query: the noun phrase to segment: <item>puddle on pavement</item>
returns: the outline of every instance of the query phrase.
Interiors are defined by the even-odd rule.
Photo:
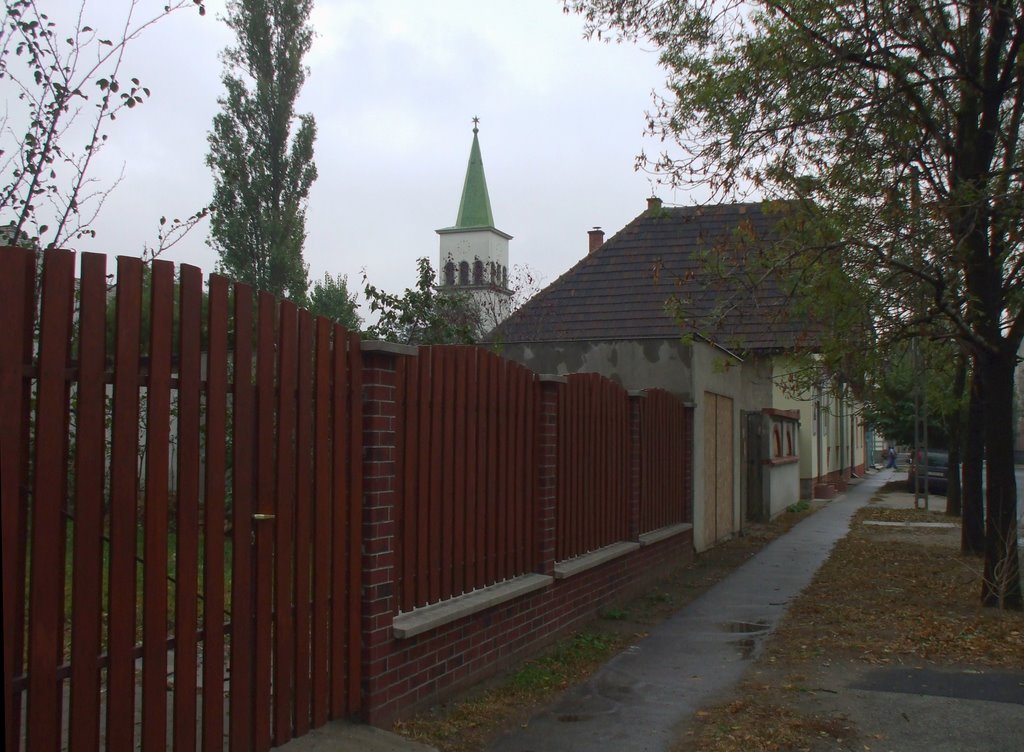
[[[724,622],[720,626],[722,630],[729,633],[745,635],[752,635],[729,641],[738,649],[741,658],[745,660],[753,658],[756,653],[760,639],[766,634],[770,627],[766,621],[756,621],[752,622],[742,621]]]
[[[767,622],[761,621],[754,622],[736,621],[734,622],[726,622],[720,625],[723,631],[735,633],[755,633],[767,631],[769,629]]]
[[[589,716],[582,714],[568,713],[570,714],[564,714],[557,716],[557,721],[566,723],[579,722],[586,720]]]

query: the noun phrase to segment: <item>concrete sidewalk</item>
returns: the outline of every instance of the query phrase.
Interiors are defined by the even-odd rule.
[[[499,752],[570,752],[574,750],[667,750],[675,737],[673,727],[739,681],[792,598],[802,590],[828,556],[835,542],[847,532],[850,516],[890,474],[883,473],[861,483],[790,530],[674,616],[654,629],[648,637],[612,659],[584,684],[574,688],[516,732],[500,738],[492,748]],[[380,730],[336,721],[279,748],[284,752],[426,752],[430,748]]]
[[[280,752],[436,752],[434,748],[412,741],[393,733],[365,725],[342,721],[333,721],[285,744],[276,748]]]
[[[570,690],[522,727],[498,739],[490,748],[492,752],[581,752],[595,750],[668,752],[695,710],[718,701],[742,679],[792,600],[799,595],[831,553],[834,544],[848,532],[850,517],[885,483],[906,474],[885,469],[851,486],[849,491],[791,529],[689,605],[652,630],[649,636],[612,659],[585,683]],[[931,671],[906,667],[880,668],[831,663],[815,677],[814,686],[826,688],[815,696],[822,712],[846,715],[871,742],[871,749],[916,752],[1013,749],[1024,736],[1024,649],[1021,672]],[[280,748],[286,752],[427,752],[430,748],[369,727],[334,723]],[[863,750],[860,742],[850,749]]]
[[[645,639],[612,659],[585,683],[568,691],[558,702],[532,718],[526,726],[499,739],[491,748],[495,752],[566,752],[614,749],[623,752],[668,750],[677,736],[677,727],[702,706],[709,704],[740,681],[789,604],[804,588],[829,555],[836,541],[848,532],[850,517],[892,473],[881,473],[870,476],[777,539],[714,587],[656,628]]]

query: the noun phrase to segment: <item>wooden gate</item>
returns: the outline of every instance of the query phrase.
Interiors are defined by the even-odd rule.
[[[5,247],[0,252],[0,403],[0,511],[2,515],[5,744],[7,750],[214,750],[264,750],[359,707],[361,376],[357,336],[262,292],[255,301],[250,288],[213,275],[205,292],[200,269],[161,262],[119,257],[112,301],[104,255],[82,253],[79,279],[74,253],[47,250],[37,285],[37,253]]]

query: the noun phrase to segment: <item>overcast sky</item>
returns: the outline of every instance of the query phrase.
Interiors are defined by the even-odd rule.
[[[645,114],[664,78],[653,49],[583,40],[583,19],[564,14],[559,0],[316,0],[312,20],[317,35],[307,62],[310,72],[296,110],[314,114],[317,123],[316,162],[319,173],[308,206],[305,256],[312,280],[326,273],[349,275],[350,289],[360,289],[363,268],[376,286],[395,291],[414,283],[415,259],[428,255],[437,266],[438,237],[434,231],[455,222],[472,136],[472,117],[479,116],[482,154],[496,227],[511,235],[510,264],[526,264],[548,284],[586,253],[588,229],[599,224],[611,235],[642,211],[653,188],[668,203],[693,204],[691,197],[654,186],[650,177],[634,171],[634,158],[643,150],[656,153],[662,145],[644,136]],[[211,199],[212,179],[204,162],[207,136],[221,90],[219,51],[233,40],[221,17],[223,0],[208,0],[205,18],[188,9],[164,20],[131,47],[123,70],[153,90],[150,101],[116,121],[95,176],[115,176],[124,163],[125,178],[103,209],[93,250],[138,256],[144,242],[153,240],[159,215],[186,216]],[[206,243],[208,227],[204,224],[164,257],[213,271],[217,255]],[[89,0],[86,21],[112,34],[124,0]],[[159,7],[165,0],[140,0],[139,14]],[[40,6],[71,4],[69,0],[40,0]]]

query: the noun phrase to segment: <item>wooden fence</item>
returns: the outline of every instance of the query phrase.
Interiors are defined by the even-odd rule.
[[[399,395],[402,443],[397,455],[401,464],[402,494],[398,559],[400,591],[399,610],[407,611],[532,571],[536,560],[533,504],[536,460],[534,426],[539,405],[536,377],[530,370],[478,348],[463,346],[421,347],[417,357],[403,361],[404,377]]]
[[[623,388],[597,374],[571,374],[565,387],[559,392],[558,425],[558,503],[556,525],[556,559],[568,559],[629,538],[630,464],[630,411],[629,396]]]
[[[361,410],[358,336],[261,293],[255,311],[251,289],[213,275],[205,297],[201,271],[183,264],[176,282],[172,263],[118,258],[115,305],[108,298],[105,256],[82,253],[80,281],[76,282],[74,253],[48,250],[37,289],[35,253],[7,247],[0,252],[0,317],[7,330],[0,342],[0,485],[2,496],[5,749],[38,751],[111,749],[223,749],[225,734],[233,750],[263,750],[360,707],[360,659]]]
[[[118,258],[115,297],[108,293],[106,256],[82,253],[57,252],[2,248],[0,257],[0,423],[5,741],[7,750],[212,750],[267,750],[339,716],[372,711],[384,679],[361,670],[396,673],[385,660],[377,615],[405,613],[522,575],[553,572],[553,564],[690,518],[692,411],[664,392],[631,397],[620,387],[594,373],[544,379],[478,347],[436,346],[402,356],[387,374],[374,371],[357,335],[288,303],[212,274],[207,285],[196,267]],[[395,492],[394,510],[375,511],[370,497]]]
[[[647,390],[640,406],[639,461],[640,465],[639,514],[639,534],[692,520],[691,500],[689,494],[680,495],[680,489],[689,489],[692,478],[692,464],[679,458],[691,458],[692,410],[664,390]]]

